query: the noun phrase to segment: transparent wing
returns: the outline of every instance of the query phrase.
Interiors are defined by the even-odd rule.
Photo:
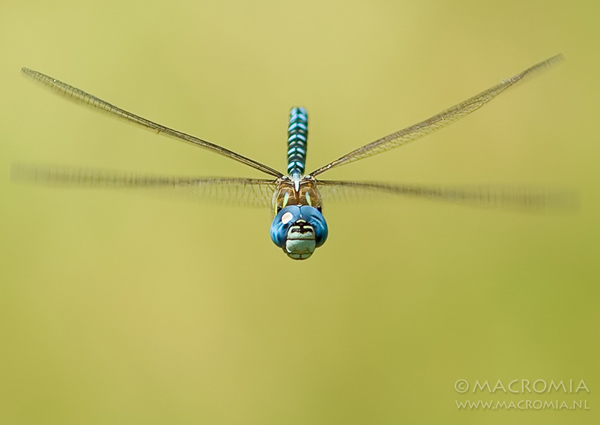
[[[577,206],[578,200],[576,192],[568,189],[552,189],[540,187],[505,186],[466,185],[456,186],[399,184],[367,182],[317,180],[317,184],[324,203],[332,201],[356,201],[375,198],[385,195],[393,197],[400,196],[419,198],[425,198],[449,202],[495,208],[526,210],[534,212],[545,211],[574,210]]]
[[[16,181],[66,187],[109,188],[151,190],[158,191],[162,193],[186,195],[196,199],[235,205],[267,207],[271,208],[274,191],[276,190],[277,180],[236,178],[203,178],[150,175],[94,169],[78,168],[57,166],[23,165],[18,164],[12,166],[11,173],[12,179]]]
[[[212,143],[190,135],[167,127],[144,118],[122,109],[72,86],[39,72],[26,68],[22,68],[23,73],[66,97],[89,106],[95,109],[138,125],[142,127],[207,149],[242,163],[270,175],[277,177],[282,177],[282,173],[268,166]]]
[[[313,171],[310,175],[315,176],[335,167],[378,154],[403,145],[422,137],[434,131],[444,127],[464,117],[477,110],[510,87],[532,75],[561,61],[563,55],[557,55],[537,64],[483,92],[430,118],[402,130],[395,132],[377,140],[352,151],[345,155]]]

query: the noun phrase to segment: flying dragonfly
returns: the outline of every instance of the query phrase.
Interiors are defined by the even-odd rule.
[[[557,55],[532,66],[480,93],[421,122],[390,134],[358,148],[310,172],[305,174],[308,130],[308,115],[303,107],[295,107],[290,110],[288,132],[287,168],[285,174],[269,166],[210,142],[159,124],[115,106],[97,97],[47,75],[24,67],[22,72],[63,96],[147,129],[201,147],[239,162],[270,176],[268,179],[149,176],[89,169],[34,166],[17,167],[13,170],[17,179],[62,185],[75,185],[96,187],[190,189],[201,196],[232,200],[237,205],[270,205],[274,216],[270,229],[271,240],[291,258],[297,260],[308,259],[328,238],[328,228],[323,212],[323,201],[373,194],[385,194],[429,198],[447,201],[506,207],[544,208],[557,199],[547,190],[524,188],[493,188],[484,186],[466,187],[452,187],[348,181],[324,180],[316,177],[334,168],[402,146],[448,125],[474,112],[506,90],[542,70],[549,68],[562,60],[562,55]]]

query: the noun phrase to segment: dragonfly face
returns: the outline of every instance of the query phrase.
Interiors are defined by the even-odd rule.
[[[293,259],[301,260],[309,258],[317,247],[323,245],[327,238],[328,234],[328,230],[326,222],[321,212],[317,209],[313,207],[305,205],[292,205],[281,209],[272,222],[270,233],[273,241],[277,246],[281,247],[288,256]]]
[[[277,190],[274,195],[274,206],[275,216],[272,223],[270,232],[272,241],[284,251],[290,258],[300,260],[309,258],[317,247],[323,245],[327,238],[328,232],[327,224],[322,213],[321,197],[316,187],[316,182],[313,178],[305,177],[301,179],[285,177],[281,179]]]
[[[532,75],[559,62],[563,56],[558,55],[539,63],[452,107],[416,124],[390,134],[358,148],[305,175],[308,129],[308,117],[305,109],[296,107],[290,111],[288,130],[287,175],[269,166],[210,142],[154,122],[115,106],[81,90],[39,72],[23,68],[24,73],[69,99],[80,102],[92,108],[160,134],[198,146],[224,156],[269,175],[269,179],[248,178],[148,176],[92,170],[34,166],[19,170],[13,177],[60,185],[126,188],[161,188],[169,190],[190,190],[196,195],[220,200],[231,201],[238,205],[268,205],[272,202],[274,217],[270,231],[271,238],[290,258],[300,260],[309,258],[316,248],[324,244],[328,234],[327,224],[322,214],[321,192],[328,201],[340,195],[342,199],[373,193],[417,197],[501,207],[520,207],[542,209],[553,205],[560,208],[566,196],[571,197],[570,193],[554,193],[528,188],[492,188],[484,186],[462,186],[448,187],[425,185],[377,183],[372,182],[323,180],[315,177],[334,168],[402,146],[450,124],[476,111],[501,93]]]

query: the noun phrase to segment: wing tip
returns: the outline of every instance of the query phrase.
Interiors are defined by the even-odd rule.
[[[35,71],[31,69],[26,67],[22,67],[21,70],[22,74],[23,74],[29,77],[35,77],[38,73]]]
[[[560,53],[540,62],[532,66],[522,73],[523,77],[527,74],[536,73],[539,71],[543,71],[552,67],[560,63],[565,60],[564,54]]]
[[[559,53],[541,62],[539,65],[546,67],[554,66],[555,65],[565,60],[565,56],[561,53]]]
[[[26,165],[21,163],[12,163],[10,167],[10,180],[14,182],[34,182],[36,179],[36,172],[35,168]]]

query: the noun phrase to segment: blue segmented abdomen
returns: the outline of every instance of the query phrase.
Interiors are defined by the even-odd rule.
[[[289,175],[303,175],[305,167],[305,162],[306,156],[308,131],[307,122],[308,119],[306,109],[299,107],[295,107],[291,109],[290,114],[288,132],[288,147],[287,156],[288,162],[287,171]]]

